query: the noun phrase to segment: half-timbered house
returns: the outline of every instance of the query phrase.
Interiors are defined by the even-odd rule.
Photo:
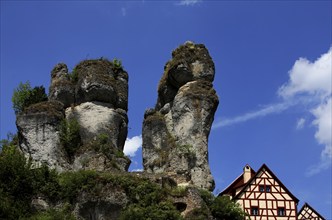
[[[231,183],[224,191],[219,194],[219,196],[228,196],[239,204],[252,220],[297,220],[297,205],[299,200],[291,193],[270,169],[265,164],[256,172],[248,165],[245,166],[242,174]]]
[[[298,219],[301,220],[325,220],[325,218],[323,217],[314,209],[307,203],[305,203],[300,210],[298,215]]]

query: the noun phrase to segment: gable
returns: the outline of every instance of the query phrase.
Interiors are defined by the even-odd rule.
[[[261,199],[284,200],[288,201],[293,200],[297,204],[299,200],[291,193],[265,164],[256,172],[256,173],[247,183],[242,189],[233,199],[247,199],[245,198],[254,199]],[[262,193],[260,187],[264,187],[264,190],[268,188],[271,193]]]
[[[299,213],[298,218],[299,220],[306,219],[321,220],[325,220],[325,218],[320,215],[317,211],[312,208],[309,204],[305,203],[301,209]]]
[[[244,175],[243,173],[237,177],[232,183],[221,192],[218,196],[227,195],[234,197],[236,195],[242,190],[246,183],[245,184]],[[253,176],[257,173],[248,165],[245,166],[250,168],[250,175]]]

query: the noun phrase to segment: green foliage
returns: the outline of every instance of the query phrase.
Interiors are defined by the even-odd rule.
[[[80,128],[78,121],[76,119],[72,119],[66,120],[66,119],[61,122],[60,127],[60,132],[59,134],[60,142],[68,156],[70,160],[74,155],[81,145],[81,137],[79,132]]]
[[[45,92],[45,88],[42,86],[36,86],[31,90],[30,94],[25,101],[25,106],[27,107],[33,104],[48,100],[47,96]]]
[[[115,156],[119,158],[126,158],[126,157],[123,151],[117,150],[115,152]]]
[[[18,88],[15,89],[12,98],[13,108],[15,112],[15,114],[17,114],[21,112],[27,107],[33,104],[38,103],[43,101],[47,101],[47,96],[45,92],[45,88],[42,86],[32,88],[29,82],[27,80],[26,84],[21,82],[18,87]]]
[[[204,190],[200,190],[200,194],[202,198],[206,204],[212,215],[216,220],[232,219],[233,220],[241,220],[245,219],[246,215],[244,211],[240,208],[239,204],[236,203],[230,200],[230,198],[226,196],[218,197],[214,197],[214,196],[211,192]],[[196,210],[196,212],[200,212],[204,214],[205,210]]]
[[[184,156],[190,160],[192,161],[197,159],[196,156],[195,151],[194,153],[193,146],[191,145],[179,145],[181,146],[177,146],[177,150],[179,154]]]
[[[123,220],[133,220],[158,219],[163,220],[182,219],[181,215],[176,209],[171,202],[167,200],[167,195],[168,191],[166,189],[159,186],[147,180],[132,179],[131,181],[127,182],[124,186],[130,198],[130,202],[128,206],[123,210],[120,219]]]
[[[59,190],[60,186],[58,178],[58,174],[54,169],[50,170],[44,163],[40,168],[32,170],[34,178],[33,184],[34,186],[35,191],[37,191],[43,195],[47,196],[51,201],[57,201],[60,197],[61,195]]]
[[[30,169],[31,163],[26,160],[23,154],[20,153],[17,148],[13,145],[3,145],[3,148],[0,154],[0,219],[17,219],[18,216],[25,216],[29,212],[30,206],[29,202],[34,192],[34,181],[32,173]]]
[[[27,80],[26,84],[21,82],[18,87],[18,88],[15,89],[12,98],[13,108],[15,112],[15,114],[17,114],[22,111],[23,111],[25,106],[24,105],[25,101],[29,96],[32,89],[30,84]]]
[[[169,190],[169,194],[173,196],[180,197],[187,195],[188,191],[188,188],[184,186],[177,186],[179,187],[174,187]]]
[[[33,215],[28,218],[25,219],[27,220],[75,220],[76,218],[71,214],[70,210],[64,209],[62,210],[50,209],[44,212],[40,212]]]
[[[219,220],[228,219],[237,220],[241,220],[245,219],[246,215],[244,211],[240,208],[239,204],[236,203],[230,200],[230,198],[226,196],[221,196],[223,197],[216,197],[213,203],[210,207],[211,212],[214,217]]]
[[[164,219],[181,219],[180,214],[176,209],[171,202],[167,200],[167,191],[156,184],[144,179],[122,174],[123,175],[118,175],[107,173],[98,173],[95,171],[80,171],[78,172],[69,172],[60,174],[59,179],[61,199],[68,202],[73,203],[77,197],[78,193],[82,191],[92,194],[99,197],[104,185],[109,184],[116,188],[119,187],[125,190],[129,201],[127,207],[122,211],[120,219],[124,220],[157,219],[163,220]]]
[[[166,201],[165,202],[161,202],[157,204],[151,204],[148,206],[142,206],[139,204],[132,204],[127,207],[125,211],[123,211],[121,217],[120,215],[120,220],[156,220],[154,219],[163,220],[179,220],[183,219],[180,214],[175,208],[170,201]]]
[[[107,134],[103,133],[102,133],[98,135],[97,140],[96,149],[94,149],[98,152],[101,152],[107,157],[110,159],[110,154],[112,154],[112,144],[110,138]]]
[[[76,172],[68,172],[60,174],[58,177],[59,184],[61,189],[59,193],[62,200],[72,203],[76,198],[78,193],[82,190],[90,191],[94,191],[96,184],[98,181],[98,174],[94,171],[80,171]]]
[[[204,207],[200,208],[196,208],[191,211],[186,217],[186,220],[204,220],[209,219],[210,214],[208,209],[207,207]]]
[[[76,68],[76,66],[69,75],[69,80],[70,78],[71,82],[76,83],[78,80],[78,72]]]
[[[17,146],[18,144],[18,138],[17,134],[14,134],[10,132],[8,133],[7,134],[7,138],[5,139],[0,140],[0,149],[1,149],[6,146],[12,145]]]
[[[97,136],[96,140],[93,140],[89,143],[84,146],[85,149],[93,149],[94,151],[103,153],[110,161],[114,160],[114,156],[118,158],[128,158],[124,155],[123,151],[118,150],[113,144],[108,134],[104,133],[102,133]],[[115,162],[114,167],[116,167],[117,166]]]
[[[209,191],[202,189],[199,190],[200,194],[200,195],[203,200],[208,207],[210,207],[213,203],[215,198],[213,194]]]
[[[114,58],[112,62],[113,64],[113,69],[116,70],[122,70],[123,68],[121,60],[120,60],[116,58]]]
[[[75,218],[71,214],[73,207],[79,194],[83,192],[97,198],[101,197],[105,186],[124,190],[128,198],[127,206],[122,210],[120,219],[125,220],[155,219],[162,220],[182,220],[180,213],[168,198],[172,189],[165,188],[152,182],[148,179],[141,178],[128,174],[115,174],[90,171],[67,172],[59,174],[54,170],[50,170],[45,164],[39,168],[31,169],[31,164],[18,150],[11,142],[3,145],[3,149],[0,155],[0,219],[54,220],[67,219],[71,220]],[[70,204],[61,210],[51,208],[45,212],[37,212],[30,206],[33,196],[40,195],[53,204],[60,203]],[[180,188],[171,192],[175,194],[181,195],[186,192],[186,188]],[[101,136],[100,143],[107,143],[106,138]]]

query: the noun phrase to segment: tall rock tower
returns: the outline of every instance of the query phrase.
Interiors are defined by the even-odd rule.
[[[201,44],[195,44],[191,42],[187,42],[172,52],[172,59],[166,63],[163,75],[159,83],[158,90],[158,99],[154,109],[149,109],[145,112],[143,124],[143,164],[145,171],[152,173],[172,173],[185,177],[180,179],[185,179],[184,184],[190,184],[213,191],[215,185],[210,170],[208,162],[208,139],[215,112],[219,103],[217,95],[212,83],[214,79],[215,69],[214,64],[205,46]]]

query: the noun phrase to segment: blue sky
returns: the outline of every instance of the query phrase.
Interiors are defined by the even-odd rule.
[[[214,85],[220,100],[209,142],[209,156],[211,169],[216,182],[216,192],[221,191],[239,175],[247,163],[256,170],[265,162],[295,196],[300,199],[299,210],[304,202],[308,203],[328,219],[332,219],[331,208],[331,74],[332,16],[331,1],[203,1],[192,0],[180,1],[145,1],[1,1],[1,51],[0,124],[1,138],[5,138],[8,131],[16,132],[14,113],[12,109],[11,98],[14,89],[21,82],[30,81],[33,86],[42,85],[48,88],[50,81],[50,72],[57,63],[65,62],[71,70],[80,60],[104,57],[121,59],[123,64],[129,75],[129,131],[126,152],[132,155],[132,163],[131,170],[142,169],[140,140],[144,110],[154,106],[157,99],[157,86],[163,72],[164,65],[171,57],[171,51],[187,40],[205,44],[215,62],[216,70]]]

